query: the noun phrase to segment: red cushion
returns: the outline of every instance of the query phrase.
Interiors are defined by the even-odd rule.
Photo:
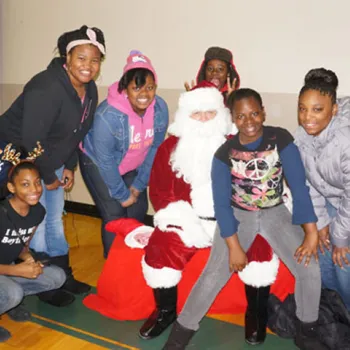
[[[147,318],[153,310],[155,306],[152,289],[146,285],[142,272],[141,263],[141,259],[144,254],[143,249],[133,249],[125,245],[123,237],[117,235],[112,246],[98,282],[96,295],[91,294],[84,299],[84,305],[108,317],[119,320],[137,320]],[[209,310],[209,313],[216,314],[235,314],[244,312],[246,305],[244,286],[236,273],[219,294]],[[178,295],[178,310],[180,312],[191,289],[198,278],[209,256],[210,248],[206,248],[198,251],[187,265],[183,273],[183,278],[179,284]],[[270,291],[282,300],[289,294],[294,292],[294,278],[284,264],[281,262],[276,282],[275,282]]]

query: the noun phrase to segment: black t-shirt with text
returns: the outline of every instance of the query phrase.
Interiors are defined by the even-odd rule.
[[[0,201],[0,264],[4,264],[4,265],[13,263],[18,257],[24,247],[23,243],[28,241],[34,230],[44,219],[46,212],[43,206],[39,203],[34,206],[31,206],[27,216],[22,216],[14,210],[8,200]]]

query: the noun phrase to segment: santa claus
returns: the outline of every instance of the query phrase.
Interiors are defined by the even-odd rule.
[[[222,95],[215,87],[198,87],[181,95],[174,122],[169,128],[170,137],[165,140],[158,150],[151,173],[149,188],[151,201],[156,212],[154,219],[155,228],[146,247],[142,265],[144,277],[148,285],[152,288],[156,304],[156,308],[141,328],[138,334],[145,339],[151,339],[161,334],[176,319],[177,285],[181,279],[183,270],[188,262],[198,249],[211,246],[216,226],[213,203],[211,183],[211,165],[214,154],[226,139],[226,135],[237,132],[232,124],[229,110],[225,107]],[[246,316],[246,340],[253,344],[261,343],[261,338],[265,338],[267,315],[266,310],[270,284],[275,280],[278,269],[278,260],[265,240],[259,236],[248,252],[248,258],[255,261],[249,264],[241,273],[241,279],[245,282],[248,305]]]

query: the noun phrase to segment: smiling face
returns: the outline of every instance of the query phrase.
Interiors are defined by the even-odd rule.
[[[319,91],[310,89],[301,94],[299,98],[298,109],[298,119],[299,123],[305,130],[309,135],[317,136],[325,129],[326,129],[328,125],[337,112],[337,105],[332,103],[331,96],[327,94],[323,94]]]
[[[15,201],[19,204],[24,205],[28,205],[32,206],[38,203],[42,193],[42,186],[40,177],[38,171],[34,169],[22,169],[13,177],[12,182],[8,182],[8,189],[14,196]]]
[[[130,83],[129,83],[125,92],[127,94],[130,104],[135,112],[140,115],[143,115],[146,110],[154,100],[156,92],[156,85],[154,79],[151,74],[148,74],[144,85],[138,88],[134,78]]]
[[[100,70],[101,62],[101,54],[99,50],[96,46],[89,44],[85,44],[83,45],[79,45],[73,48],[67,56],[67,72],[70,79],[74,87],[80,87],[84,84],[88,83],[92,80],[96,78]]]
[[[224,61],[217,59],[213,59],[209,61],[208,61],[206,66],[205,75],[205,80],[210,82],[216,86],[219,90],[223,88],[225,85],[227,81],[228,69],[227,65]]]
[[[245,98],[235,101],[232,111],[232,116],[236,126],[239,132],[239,138],[241,143],[244,144],[252,143],[261,137],[263,133],[263,124],[265,120],[265,113],[264,109],[257,100],[253,97],[248,97],[250,98]]]

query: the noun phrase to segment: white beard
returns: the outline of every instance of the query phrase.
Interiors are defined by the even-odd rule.
[[[171,156],[170,163],[174,172],[179,179],[182,176],[185,182],[191,185],[191,195],[192,205],[198,216],[213,217],[214,213],[211,182],[211,168],[214,155],[218,148],[225,142],[226,128],[221,128],[215,117],[214,119],[203,123],[188,118],[189,122],[183,130],[186,130],[180,138],[176,147]]]

